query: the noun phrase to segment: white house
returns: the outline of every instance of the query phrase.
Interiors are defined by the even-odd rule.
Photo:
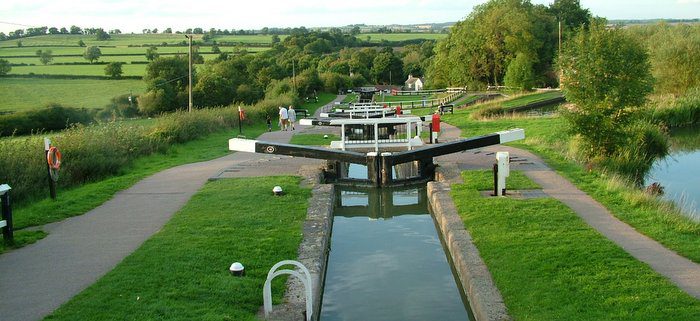
[[[405,83],[405,86],[407,90],[419,91],[423,90],[424,85],[424,81],[420,78],[414,77],[411,75],[409,75],[408,78]]]

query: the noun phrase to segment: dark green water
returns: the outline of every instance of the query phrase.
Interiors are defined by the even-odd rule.
[[[344,320],[471,320],[461,291],[458,287],[429,210],[425,188],[397,190],[388,189],[352,190],[337,186],[338,191],[329,258],[324,289],[321,316],[322,321]]]
[[[656,162],[646,179],[646,183],[659,182],[665,189],[665,198],[672,200],[685,210],[687,215],[696,220],[700,221],[700,127],[695,127],[672,132],[671,147],[671,154],[664,159]]]

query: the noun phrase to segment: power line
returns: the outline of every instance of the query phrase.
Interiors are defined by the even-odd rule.
[[[188,77],[188,75],[184,75],[182,76],[168,80],[165,81],[160,83],[156,84],[156,87],[160,87],[161,86],[175,81],[183,78]]]
[[[4,24],[20,26],[32,28],[36,26],[22,24],[10,22],[4,21],[0,21],[0,24]]]

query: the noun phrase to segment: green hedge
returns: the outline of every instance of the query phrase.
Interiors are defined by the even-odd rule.
[[[46,131],[61,130],[66,128],[72,124],[88,124],[93,120],[94,112],[84,108],[72,108],[66,107],[56,104],[51,104],[46,108],[2,115],[0,115],[0,137],[14,135],[25,135],[37,132]]]

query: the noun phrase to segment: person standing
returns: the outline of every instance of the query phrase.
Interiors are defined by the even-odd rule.
[[[282,106],[280,106],[279,109],[279,114],[281,130],[285,131],[287,130],[288,122],[288,112],[286,108]]]
[[[291,130],[295,130],[296,113],[292,105],[290,105],[288,111],[288,118],[291,129]]]

